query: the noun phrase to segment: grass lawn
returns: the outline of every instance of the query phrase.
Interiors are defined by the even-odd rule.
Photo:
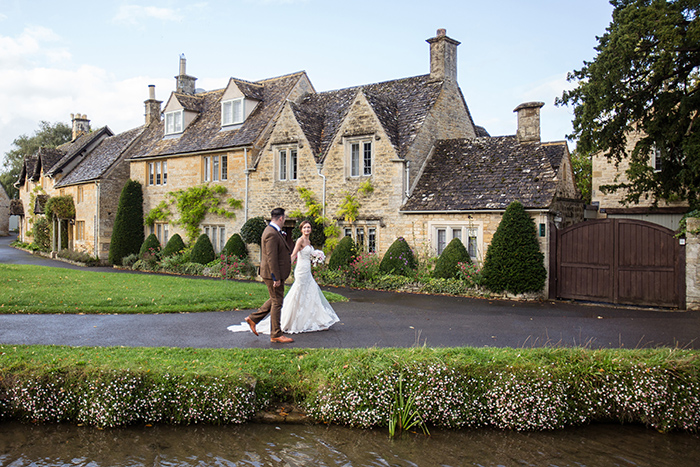
[[[268,297],[267,289],[263,283],[210,279],[199,279],[151,274],[113,273],[53,268],[40,266],[0,264],[0,313],[159,313],[215,311],[258,308]],[[345,301],[345,297],[329,292],[323,292],[330,302]]]

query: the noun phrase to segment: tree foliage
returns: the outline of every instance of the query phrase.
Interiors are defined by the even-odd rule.
[[[417,266],[417,262],[411,248],[403,237],[399,237],[391,245],[384,255],[380,264],[379,269],[382,273],[389,274],[393,274],[405,276],[411,276],[414,272]]]
[[[121,192],[119,203],[116,215],[111,239],[108,259],[111,264],[118,265],[122,265],[122,259],[131,254],[137,254],[144,240],[143,207],[143,197],[142,186],[138,181],[132,180],[128,180]]]
[[[186,247],[180,235],[176,233],[169,239],[161,253],[161,256],[165,258],[179,253],[183,251]]]
[[[214,260],[216,256],[214,251],[213,246],[209,238],[206,234],[201,234],[196,241],[192,250],[191,255],[191,262],[196,263],[202,264],[206,264]]]
[[[592,199],[592,159],[590,154],[585,153],[578,147],[571,155],[572,168],[576,185],[581,193],[584,203],[590,204]]]
[[[330,258],[328,265],[329,269],[335,270],[348,267],[357,257],[357,248],[351,236],[345,236],[339,241]]]
[[[33,136],[22,135],[15,139],[12,144],[15,148],[5,153],[1,171],[0,172],[0,182],[4,186],[8,196],[12,199],[17,197],[17,190],[13,185],[18,179],[23,163],[25,157],[35,154],[41,147],[52,148],[59,146],[71,140],[72,134],[72,130],[70,126],[64,123],[59,122],[54,124],[44,121],[42,121]]]
[[[260,246],[263,232],[267,225],[267,224],[262,216],[250,218],[246,221],[241,228],[240,234],[246,244],[256,244]]]
[[[544,255],[540,250],[534,221],[526,212],[522,204],[518,202],[512,202],[507,208],[488,248],[482,272],[485,286],[495,292],[507,291],[516,294],[527,292],[537,292],[544,288],[546,276],[546,270],[544,266]]]
[[[141,246],[139,252],[139,256],[143,257],[146,253],[151,254],[159,255],[161,251],[161,246],[159,240],[155,234],[151,233],[145,240]]]
[[[228,240],[225,245],[224,249],[222,250],[222,254],[229,256],[235,256],[239,258],[247,258],[248,254],[247,247],[240,234],[234,233]]]
[[[614,9],[610,25],[598,40],[596,58],[568,76],[569,81],[578,81],[574,90],[566,91],[556,103],[574,106],[573,137],[578,138],[577,148],[588,154],[602,151],[613,161],[628,160],[630,166],[626,173],[626,179],[606,188],[611,191],[623,189],[626,202],[637,202],[641,197],[650,195],[655,202],[661,199],[686,199],[696,205],[700,183],[700,92],[698,84],[700,60],[700,2],[696,0],[611,0]],[[650,166],[650,157],[655,148],[661,152],[661,171]],[[628,141],[637,134],[641,136],[630,154],[627,150]]]

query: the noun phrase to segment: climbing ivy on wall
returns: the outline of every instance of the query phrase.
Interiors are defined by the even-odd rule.
[[[362,182],[355,193],[348,192],[344,192],[345,200],[341,203],[339,211],[337,213],[338,216],[343,218],[347,222],[355,222],[359,214],[359,210],[361,204],[358,198],[360,196],[366,197],[374,191],[374,187],[372,185],[370,180]]]
[[[228,207],[222,203],[222,198],[228,190],[223,186],[205,184],[198,186],[191,187],[185,190],[178,190],[167,194],[169,199],[160,203],[148,213],[145,219],[145,224],[151,226],[157,221],[165,221],[170,219],[172,215],[170,207],[174,205],[180,217],[172,223],[184,226],[189,242],[193,243],[200,234],[200,225],[207,213],[215,214],[228,218],[235,218],[235,213],[227,209],[241,209],[243,205],[242,201],[232,198],[227,200]]]

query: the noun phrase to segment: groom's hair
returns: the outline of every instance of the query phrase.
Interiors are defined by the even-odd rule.
[[[271,211],[271,218],[273,219],[277,219],[285,214],[285,210],[284,209],[280,207],[281,208],[276,208]]]

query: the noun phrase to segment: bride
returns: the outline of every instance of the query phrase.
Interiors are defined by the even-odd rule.
[[[310,241],[312,228],[309,221],[305,220],[300,223],[301,236],[296,242],[295,247],[291,255],[292,262],[296,258],[297,262],[294,272],[294,282],[284,299],[281,312],[280,323],[281,328],[284,333],[298,333],[325,330],[340,320],[323,294],[320,288],[314,279],[311,270],[311,255],[315,251]],[[269,316],[257,324],[256,329],[259,333],[270,334],[270,318]],[[233,332],[250,331],[248,323],[244,322],[239,325],[234,325],[226,328]]]

